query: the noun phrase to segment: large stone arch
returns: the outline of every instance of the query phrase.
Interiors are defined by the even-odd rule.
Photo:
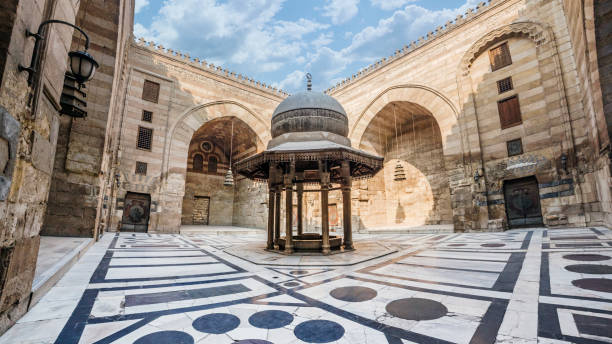
[[[380,111],[383,107],[392,102],[401,101],[406,101],[416,103],[428,110],[436,120],[439,126],[442,136],[444,155],[462,154],[461,132],[458,126],[458,111],[454,104],[440,92],[426,86],[417,84],[405,84],[389,87],[374,98],[359,115],[350,129],[349,136],[354,145],[358,146],[366,129],[371,121]]]
[[[241,103],[228,100],[222,100],[199,105],[185,111],[171,127],[167,134],[163,160],[162,173],[161,197],[160,201],[162,210],[158,225],[158,230],[166,232],[178,232],[180,227],[182,198],[184,194],[189,145],[195,131],[207,122],[214,119],[224,117],[236,117],[248,125],[258,136],[258,151],[263,150],[266,144],[271,138],[268,121]]]

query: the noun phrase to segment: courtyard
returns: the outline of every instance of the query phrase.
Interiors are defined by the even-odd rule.
[[[494,233],[355,234],[355,251],[325,256],[289,256],[264,250],[266,243],[264,231],[250,230],[232,232],[188,230],[181,234],[105,233],[36,305],[0,338],[0,343],[216,343],[399,343],[603,343],[612,341],[612,248],[612,231],[599,227],[573,229],[525,229]]]

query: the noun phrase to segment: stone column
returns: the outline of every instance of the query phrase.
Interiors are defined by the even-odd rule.
[[[303,187],[304,189],[303,183],[298,183],[297,186],[297,234],[302,236],[303,232]]]
[[[352,182],[350,172],[350,165],[348,161],[342,161],[342,169],[341,171],[343,179],[342,187],[343,209],[343,216],[344,238],[344,245],[345,249],[353,249],[352,234],[351,211],[351,186]]]
[[[280,237],[280,226],[281,204],[281,188],[282,187],[278,186],[275,189],[275,210],[274,214],[275,218],[274,223],[274,240],[275,244],[278,244],[278,240]]]
[[[286,220],[285,251],[287,253],[293,253],[292,232],[292,205],[293,195],[292,188],[293,188],[291,175],[285,175],[285,184],[286,206]]]
[[[268,210],[267,241],[267,249],[274,249],[274,234],[275,204],[275,196],[276,194],[273,187],[270,181],[269,188],[269,195]]]

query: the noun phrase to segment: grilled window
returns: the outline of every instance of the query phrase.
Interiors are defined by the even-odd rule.
[[[146,175],[147,173],[147,163],[146,163],[138,161],[136,163],[135,174]]]
[[[507,149],[508,155],[509,157],[518,155],[523,154],[523,151],[522,142],[520,138],[519,139],[511,140],[512,141],[507,141]]]
[[[210,156],[208,160],[208,172],[211,173],[217,173],[217,163],[218,161],[216,157],[214,156]]]
[[[151,150],[152,145],[153,129],[143,127],[139,127],[138,135],[137,140],[137,148],[147,150]]]
[[[153,113],[151,111],[143,110],[142,117],[142,121],[151,122],[152,122],[152,117]]]
[[[152,81],[146,80],[144,82],[142,97],[143,100],[149,101],[154,103],[158,103],[159,94],[160,88],[160,84]]]
[[[194,156],[193,161],[193,170],[196,171],[203,171],[203,156],[199,154],[198,154]]]
[[[509,98],[502,100],[498,102],[498,110],[502,130],[522,123],[522,121],[518,96],[515,95]]]
[[[494,71],[509,65],[513,63],[512,62],[507,42],[500,45],[494,48],[489,51],[490,60],[492,71]]]
[[[513,89],[512,77],[507,77],[507,78],[497,81],[498,93],[500,94],[508,91]]]

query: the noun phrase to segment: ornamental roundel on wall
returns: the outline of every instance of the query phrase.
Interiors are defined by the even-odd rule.
[[[200,145],[201,150],[207,153],[208,153],[212,152],[213,148],[213,146],[211,142],[209,141],[202,141]]]

